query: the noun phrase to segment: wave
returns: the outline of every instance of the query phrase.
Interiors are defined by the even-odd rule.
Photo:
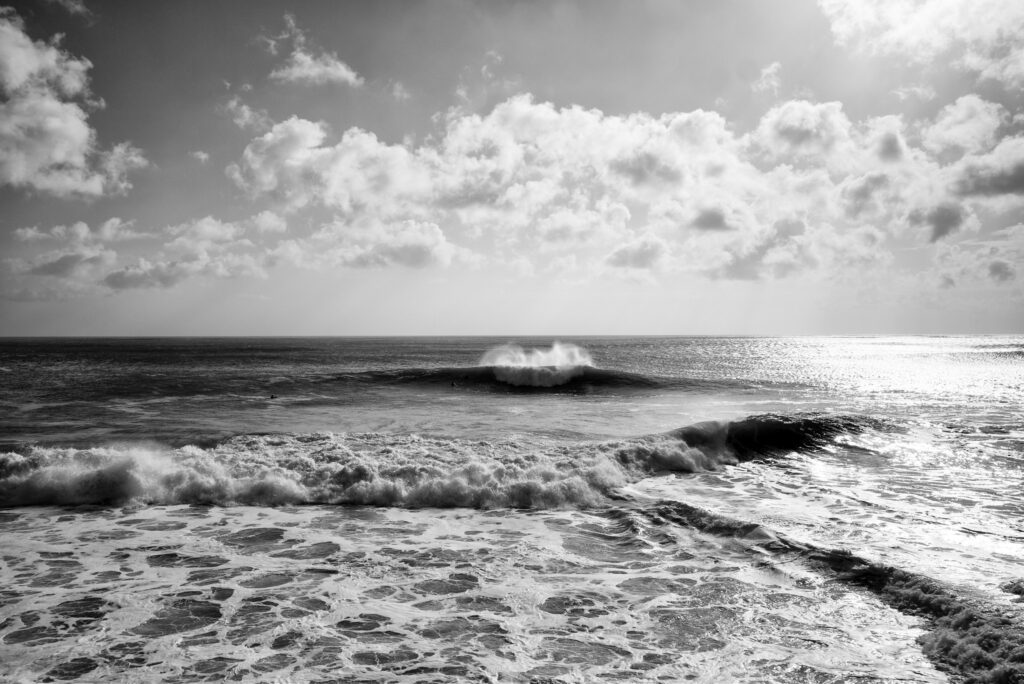
[[[954,588],[925,575],[874,562],[845,550],[827,549],[794,540],[756,524],[727,517],[678,501],[663,501],[641,512],[656,525],[673,524],[687,527],[715,536],[736,538],[763,561],[771,566],[773,558],[788,563],[796,558],[812,569],[846,583],[869,590],[889,605],[902,612],[924,618],[929,628],[928,632],[919,638],[925,654],[942,669],[960,676],[965,682],[1024,683],[1024,627],[1018,617],[982,599],[965,596]],[[1024,584],[1023,580],[1004,584],[1003,591],[1014,594]]]
[[[739,461],[746,461],[761,457],[794,452],[799,452],[822,447],[844,434],[854,434],[869,428],[884,431],[890,427],[880,420],[863,416],[833,415],[806,415],[788,416],[773,414],[764,414],[736,421],[724,422],[708,421],[681,428],[668,434],[679,438],[693,448],[727,454]]]
[[[399,384],[457,388],[461,390],[477,390],[521,393],[555,391],[576,393],[606,390],[651,389],[683,384],[683,381],[674,381],[621,371],[601,369],[587,366],[549,367],[476,366],[426,369],[409,369],[386,371],[372,371],[342,376],[338,378],[373,384]],[[693,381],[694,387],[710,384]]]
[[[175,450],[148,443],[79,449],[35,446],[21,452],[0,453],[0,506],[149,503],[230,505],[339,504],[415,507],[522,508],[590,507],[608,505],[622,486],[656,474],[708,471],[759,457],[820,448],[845,433],[864,429],[872,423],[855,417],[763,415],[732,422],[702,423],[663,434],[603,443],[580,443],[543,449],[514,441],[492,442],[385,434],[285,434],[237,436],[206,449],[192,444]]]

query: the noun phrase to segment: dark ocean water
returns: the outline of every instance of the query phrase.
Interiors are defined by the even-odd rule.
[[[1024,681],[1024,412],[1024,337],[490,339],[486,338],[69,339],[0,340],[0,560],[0,675],[10,680],[251,681]]]

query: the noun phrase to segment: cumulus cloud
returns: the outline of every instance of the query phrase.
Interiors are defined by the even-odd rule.
[[[934,242],[949,235],[963,226],[969,217],[969,213],[962,205],[952,202],[944,202],[926,210],[916,209],[909,214],[908,218],[911,224],[927,226],[930,230],[930,241]]]
[[[99,269],[106,288],[171,287],[191,278],[258,277],[281,261],[303,268],[407,268],[474,267],[486,259],[531,273],[617,274],[643,278],[659,272],[687,272],[732,279],[782,278],[805,272],[820,278],[863,278],[866,270],[883,268],[892,261],[892,245],[908,231],[939,252],[980,234],[979,206],[993,227],[1000,214],[988,197],[1012,190],[1022,152],[1009,138],[991,147],[977,129],[959,127],[961,108],[978,105],[991,112],[985,101],[960,100],[926,123],[890,116],[851,121],[838,103],[795,100],[772,107],[750,133],[738,134],[722,116],[709,111],[616,115],[577,106],[560,107],[519,94],[482,113],[458,107],[439,114],[434,135],[390,143],[358,127],[335,133],[324,123],[292,116],[256,134],[226,174],[262,210],[241,221],[208,216],[165,228],[158,249],[134,249],[104,266],[88,261],[132,228],[78,226],[20,229],[15,236],[35,250],[60,239],[63,246],[19,265],[23,278],[78,281]],[[1014,254],[1001,247],[977,271],[1000,259],[1016,269]],[[949,158],[954,145],[969,152]]]
[[[966,156],[958,167],[955,188],[958,194],[965,196],[981,196],[1024,195],[1024,137],[1009,137],[1004,139],[989,153]]]
[[[309,44],[304,32],[297,25],[292,15],[285,15],[286,29],[285,34],[270,42],[273,47],[271,51],[276,54],[278,40],[289,38],[293,47],[284,64],[272,71],[269,78],[277,81],[312,85],[337,84],[359,87],[364,84],[364,80],[360,75],[333,52],[315,51]]]
[[[89,124],[86,108],[99,105],[89,97],[88,73],[92,65],[87,59],[73,57],[63,50],[58,36],[48,43],[31,39],[25,31],[24,24],[15,13],[0,11],[0,92],[4,96],[0,106],[0,184],[39,191],[61,197],[76,196],[92,197],[122,193],[130,189],[129,173],[147,164],[142,152],[129,143],[120,143],[106,152],[97,147],[96,134]]]
[[[888,174],[883,172],[875,171],[859,177],[853,177],[844,184],[841,192],[845,205],[845,211],[848,216],[856,218],[864,214],[876,213],[879,209],[879,198],[891,184]]]
[[[209,162],[210,156],[207,152],[200,150],[190,151],[189,156],[197,161],[201,164],[205,164]]]
[[[933,124],[922,132],[923,145],[934,153],[939,154],[952,150],[961,154],[979,153],[991,149],[997,138],[997,130],[1009,118],[1006,109],[998,104],[986,101],[973,93],[961,97],[941,111]]]
[[[956,0],[818,0],[838,41],[868,53],[898,55],[922,64],[933,63],[941,57],[947,57],[958,68],[975,73],[981,79],[993,80],[1018,90],[1024,88],[1024,4],[1010,0],[977,0],[967,3]]]
[[[413,268],[422,268],[433,265],[448,265],[459,250],[449,243],[437,224],[423,222],[405,221],[393,224],[374,226],[342,236],[341,244],[330,257],[336,264],[357,267],[380,267],[398,265]]]
[[[705,230],[727,230],[733,227],[727,223],[725,212],[721,209],[716,207],[701,209],[690,224],[694,227]]]
[[[833,151],[848,145],[851,132],[851,123],[843,111],[840,102],[814,103],[804,100],[792,100],[773,108],[762,117],[754,136],[755,142],[761,146],[775,163],[788,161],[793,162],[817,163],[825,159]]]
[[[283,233],[287,231],[287,221],[273,211],[265,210],[250,218],[252,223],[260,233]]]
[[[417,260],[387,251],[396,237],[394,226],[433,226],[413,232],[422,255],[429,235],[444,237],[448,244],[487,253],[499,261],[527,258],[539,272],[570,257],[579,268],[628,267],[659,255],[658,264],[728,277],[781,277],[801,269],[853,268],[883,263],[884,242],[902,226],[923,227],[930,242],[978,228],[972,208],[948,196],[960,176],[976,180],[969,190],[977,193],[1011,155],[1004,142],[985,154],[969,154],[953,166],[944,165],[932,150],[907,141],[904,121],[895,115],[851,122],[838,102],[787,101],[769,110],[752,132],[738,136],[721,115],[706,111],[618,116],[576,106],[560,108],[521,94],[499,103],[485,114],[454,108],[439,118],[439,132],[420,143],[387,143],[356,127],[335,136],[323,123],[292,117],[252,140],[227,173],[252,200],[269,199],[280,216],[315,208],[332,212],[350,241],[331,245],[338,265],[410,265]],[[325,250],[324,244],[298,237],[276,251],[295,262],[322,263],[321,252],[297,257],[296,250]],[[953,126],[955,107],[930,122],[936,139],[980,142]],[[800,235],[779,236],[775,227],[789,221],[808,226]],[[381,231],[380,244],[367,240],[365,231]],[[641,246],[636,235],[648,236]]]

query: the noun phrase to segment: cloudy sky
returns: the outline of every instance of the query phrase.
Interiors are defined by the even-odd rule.
[[[35,0],[0,9],[0,329],[4,335],[610,334],[1024,332],[1024,3],[1019,0],[535,1],[328,2]]]

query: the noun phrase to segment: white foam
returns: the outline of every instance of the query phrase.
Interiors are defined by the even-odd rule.
[[[370,433],[358,435],[309,434],[237,437],[209,450],[193,446],[172,450],[152,445],[130,445],[83,449],[34,447],[26,454],[0,454],[0,506],[146,503],[155,504],[190,503],[269,505],[296,503],[364,504],[385,506],[497,508],[512,507],[554,508],[565,507],[584,508],[607,503],[609,494],[621,486],[658,472],[691,472],[714,469],[732,459],[688,447],[677,439],[663,437],[545,449],[530,448],[512,441],[495,443]]]
[[[537,349],[524,350],[521,346],[510,344],[502,345],[491,349],[484,354],[479,365],[493,367],[496,379],[515,386],[554,387],[563,384],[583,373],[585,368],[594,366],[593,360],[588,351],[572,343],[562,343],[555,341],[549,350]]]

